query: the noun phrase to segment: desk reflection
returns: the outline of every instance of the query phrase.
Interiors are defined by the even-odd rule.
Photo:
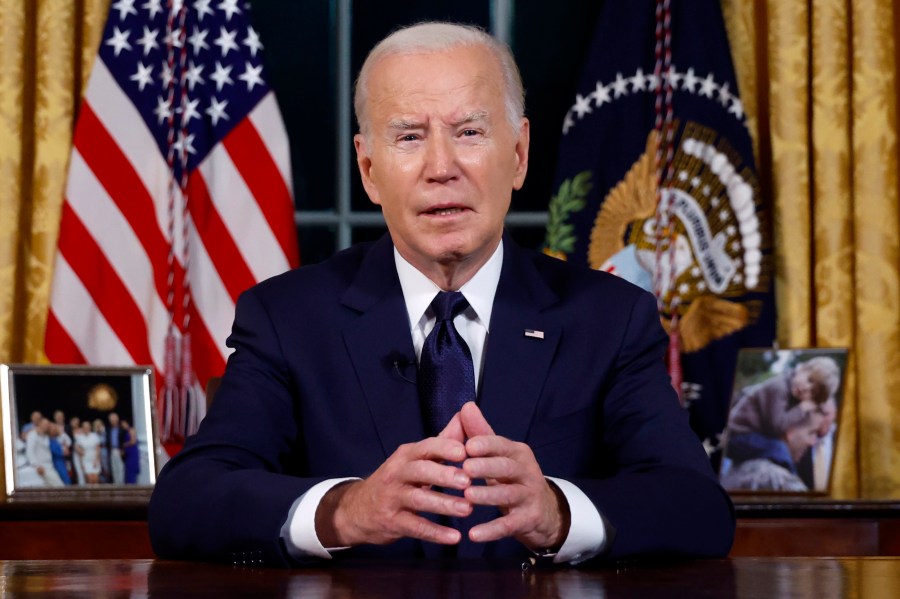
[[[900,558],[739,558],[724,560],[622,564],[600,568],[538,568],[523,572],[518,562],[341,561],[312,568],[289,570],[240,568],[212,564],[139,560],[48,561],[0,561],[0,599],[27,597],[87,597],[103,599],[195,597],[374,598],[454,599],[459,598],[540,598],[557,599],[707,597],[711,598],[770,599],[784,597],[826,599],[893,599],[900,596]]]

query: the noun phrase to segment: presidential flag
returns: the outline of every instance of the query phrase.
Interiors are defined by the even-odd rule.
[[[114,365],[147,364],[156,369],[162,439],[176,442],[194,431],[206,410],[202,392],[209,378],[223,373],[228,353],[225,345],[238,295],[254,283],[298,265],[287,138],[274,95],[267,85],[260,38],[248,19],[248,3],[235,0],[117,0],[112,3],[99,50],[77,120],[66,189],[45,342],[46,355],[51,362]]]
[[[743,105],[739,96],[718,0],[631,0],[604,3],[576,96],[564,119],[557,174],[557,191],[550,203],[545,252],[623,277],[656,294],[662,323],[670,333],[669,369],[684,406],[690,410],[691,424],[713,456],[726,422],[738,348],[750,346],[771,346],[775,331],[768,201],[760,195]]]

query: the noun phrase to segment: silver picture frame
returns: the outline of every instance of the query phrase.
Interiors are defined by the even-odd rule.
[[[50,365],[0,364],[0,415],[2,419],[2,483],[6,501],[83,501],[148,500],[158,474],[160,450],[155,409],[154,378],[152,368],[145,366],[125,367]]]

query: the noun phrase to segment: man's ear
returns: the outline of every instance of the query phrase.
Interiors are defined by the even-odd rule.
[[[354,144],[356,153],[357,163],[363,186],[368,196],[373,203],[377,205],[381,203],[376,184],[373,178],[373,164],[370,156],[366,139],[363,134],[359,133],[354,136]]]
[[[528,118],[523,118],[515,147],[516,161],[515,175],[513,181],[513,189],[518,190],[523,186],[527,172],[528,166],[528,156],[530,141],[530,124]]]

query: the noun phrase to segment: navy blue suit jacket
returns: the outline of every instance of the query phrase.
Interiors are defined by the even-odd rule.
[[[323,479],[371,474],[399,445],[425,437],[415,381],[416,363],[405,305],[396,271],[391,240],[386,234],[380,241],[351,248],[320,264],[292,271],[259,284],[239,297],[230,344],[234,349],[215,400],[200,429],[160,474],[150,505],[149,522],[153,546],[159,557],[289,564],[279,533],[293,502],[310,487]],[[660,325],[653,296],[622,280],[520,249],[506,238],[501,276],[495,298],[479,395],[479,406],[497,434],[529,443],[544,473],[574,482],[591,498],[607,522],[612,542],[605,556],[612,559],[638,555],[720,556],[729,552],[734,532],[734,512],[671,387],[663,361],[667,338]],[[337,556],[395,556],[433,555],[439,548],[409,538],[385,547],[360,546]],[[475,544],[465,539],[457,551],[461,557],[525,555],[525,549],[510,538],[495,543]],[[467,525],[497,516],[495,508],[478,508]],[[543,340],[525,335],[525,329],[544,331]]]

